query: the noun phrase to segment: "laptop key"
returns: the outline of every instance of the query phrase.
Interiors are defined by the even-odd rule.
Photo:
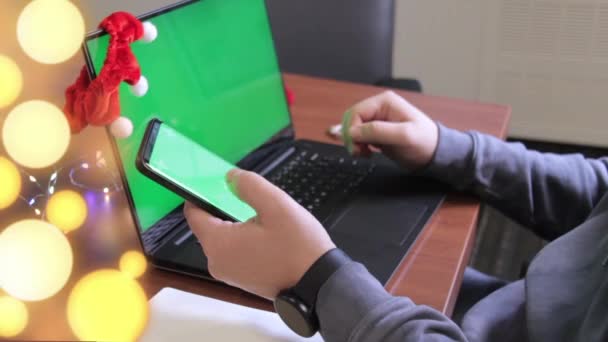
[[[308,151],[300,151],[280,169],[270,176],[269,180],[286,192],[300,204],[311,212],[321,208],[325,202],[342,197],[355,189],[372,169],[369,163],[348,157],[324,156],[318,153],[312,153]]]

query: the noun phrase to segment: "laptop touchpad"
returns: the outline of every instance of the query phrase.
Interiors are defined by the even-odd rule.
[[[339,233],[366,241],[374,241],[397,246],[403,245],[416,226],[429,208],[421,203],[416,203],[410,199],[402,199],[370,196],[357,199],[354,203],[351,203],[348,208],[334,222],[329,230],[332,233]]]

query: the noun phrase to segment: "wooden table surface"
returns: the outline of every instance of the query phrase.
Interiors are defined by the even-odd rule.
[[[474,241],[476,225],[480,204],[476,199],[462,194],[449,194],[447,199],[425,228],[415,244],[386,286],[392,294],[411,297],[415,303],[428,305],[450,315],[459,290],[462,274],[468,262]],[[130,213],[123,194],[114,194],[106,209],[91,210],[84,227],[68,236],[73,248],[75,264],[70,280],[63,290],[49,300],[27,304],[30,317],[28,327],[17,339],[24,340],[75,340],[67,323],[66,312],[67,297],[76,282],[89,272],[103,268],[118,268],[119,257],[127,250],[140,249]],[[340,122],[342,113],[357,102],[384,90],[376,87],[326,80],[294,75],[285,75],[286,85],[296,94],[296,102],[292,109],[293,120],[298,137],[334,143],[325,133],[329,126]],[[510,112],[508,107],[496,105],[397,91],[433,118],[448,126],[463,130],[473,129],[502,138],[506,136]],[[268,310],[272,308],[270,303],[239,290],[224,285],[150,268],[143,277],[139,279],[149,298],[165,287],[172,287],[231,302]]]

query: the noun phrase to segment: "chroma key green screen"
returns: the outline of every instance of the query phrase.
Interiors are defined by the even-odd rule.
[[[159,220],[183,203],[183,199],[140,174],[135,167],[135,159],[148,122],[155,117],[160,119],[209,150],[231,163],[236,163],[288,125],[290,120],[264,0],[200,0],[148,19],[158,28],[158,38],[151,43],[135,42],[132,47],[150,87],[148,93],[140,98],[133,96],[125,83],[120,89],[122,115],[131,119],[134,125],[134,134],[130,137],[116,142],[142,230],[147,230]],[[95,71],[98,75],[104,62],[109,41],[108,34],[87,41],[86,45]],[[174,152],[188,158],[181,150]]]

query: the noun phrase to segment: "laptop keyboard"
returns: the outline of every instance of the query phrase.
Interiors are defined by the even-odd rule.
[[[150,247],[152,250],[157,242],[185,219],[181,211],[177,211],[170,214],[157,223],[151,228],[142,235],[142,241],[145,247]]]
[[[347,157],[323,156],[316,152],[304,151],[298,151],[296,156],[286,163],[268,179],[286,192],[301,205],[312,212],[318,209],[331,198],[348,194],[355,190],[364,179],[372,172],[374,165],[370,163]]]

